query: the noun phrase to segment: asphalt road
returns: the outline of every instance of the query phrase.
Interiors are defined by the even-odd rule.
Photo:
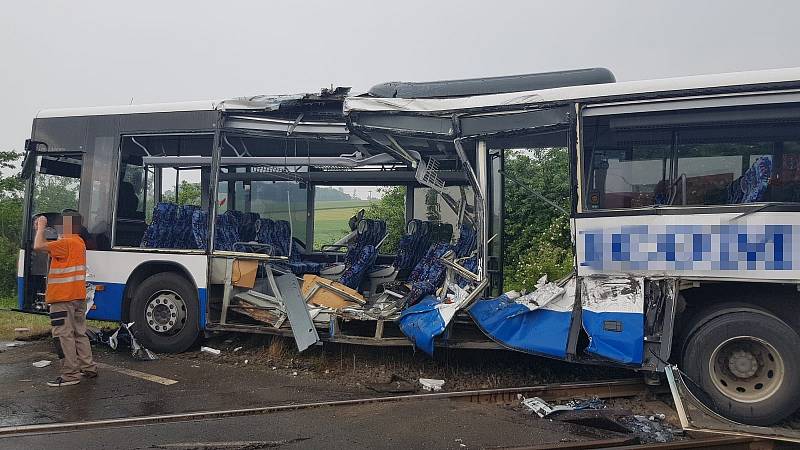
[[[220,448],[472,448],[526,445],[603,437],[596,429],[534,418],[512,408],[447,400],[418,401],[318,408],[233,418],[10,437],[0,437],[0,449],[189,448],[203,449]],[[45,386],[45,381],[57,376],[57,362],[48,342],[36,342],[0,353],[0,426],[37,424],[264,406],[371,397],[377,394],[361,389],[343,387],[335,383],[283,375],[269,370],[215,364],[204,360],[168,357],[150,362],[133,361],[125,354],[96,349],[95,359],[102,364],[98,379],[82,381],[79,385],[56,389]],[[32,362],[45,359],[55,361],[48,368],[34,368]]]

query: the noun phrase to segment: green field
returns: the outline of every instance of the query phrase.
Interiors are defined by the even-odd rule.
[[[348,220],[360,209],[365,208],[369,205],[369,202],[364,200],[347,200],[343,201],[327,201],[317,202],[315,206],[314,237],[314,248],[319,249],[322,245],[334,243],[349,232]]]

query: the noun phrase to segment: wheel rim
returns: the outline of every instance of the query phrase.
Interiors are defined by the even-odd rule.
[[[783,383],[784,375],[784,363],[782,357],[771,344],[760,338],[749,336],[741,336],[728,339],[722,343],[715,349],[709,362],[709,374],[717,390],[727,397],[742,403],[753,403],[765,400],[775,394]]]
[[[182,298],[175,291],[163,290],[153,295],[148,301],[145,308],[145,318],[149,327],[157,333],[164,335],[173,335],[179,333],[185,325],[186,321],[186,305]]]

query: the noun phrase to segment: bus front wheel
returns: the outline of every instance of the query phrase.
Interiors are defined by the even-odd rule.
[[[179,353],[188,349],[197,339],[199,335],[197,289],[184,277],[171,271],[153,275],[144,280],[136,290],[131,302],[130,317],[135,324],[133,328],[136,337],[145,347],[157,352],[168,353]]]
[[[800,403],[800,354],[797,350],[800,346],[800,337],[790,326],[771,314],[751,311],[728,313],[715,318],[704,324],[691,335],[685,348],[682,365],[687,374],[713,400],[715,410],[731,420],[752,425],[771,425],[792,414]]]

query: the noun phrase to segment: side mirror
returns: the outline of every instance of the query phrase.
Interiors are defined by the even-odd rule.
[[[25,154],[20,175],[20,179],[28,179],[33,173],[35,169],[38,150],[40,147],[44,147],[45,151],[48,147],[47,144],[43,142],[30,139],[25,140]]]

